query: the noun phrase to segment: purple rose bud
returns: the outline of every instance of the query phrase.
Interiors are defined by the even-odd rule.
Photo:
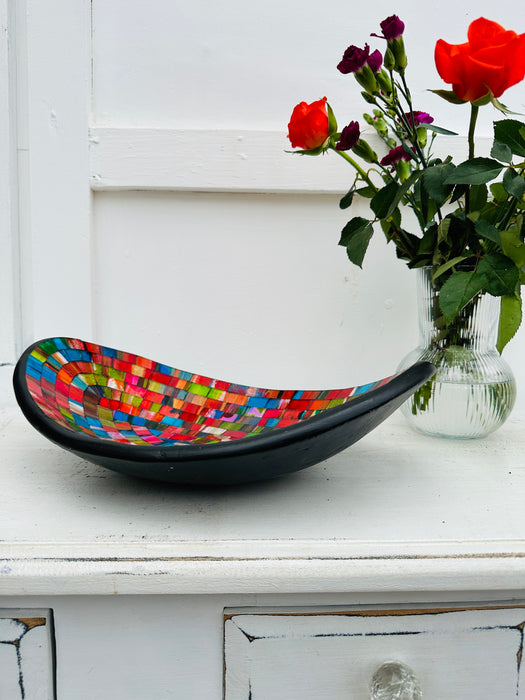
[[[381,52],[379,50],[375,50],[373,53],[368,56],[367,61],[368,64],[374,73],[378,73],[381,68],[383,59]]]
[[[396,15],[392,15],[381,22],[380,25],[383,35],[383,36],[387,41],[391,41],[400,37],[404,33],[405,26],[402,20]]]
[[[354,73],[362,69],[365,64],[366,64],[369,57],[369,47],[367,43],[363,49],[353,45],[349,46],[344,53],[343,57],[337,67],[340,72],[344,74]]]
[[[386,166],[394,165],[398,162],[402,160],[407,161],[411,161],[411,156],[404,150],[403,146],[398,146],[398,147],[391,149],[386,156],[383,157],[380,162],[381,165]]]
[[[430,124],[434,121],[433,117],[429,114],[425,112],[415,110],[411,113],[406,113],[405,116],[409,124],[410,124],[414,127],[418,127],[422,124]],[[413,124],[412,121],[412,114],[413,116]]]
[[[358,143],[360,135],[360,129],[358,121],[351,121],[347,126],[343,128],[339,142],[336,145],[336,150],[344,151],[353,149]]]

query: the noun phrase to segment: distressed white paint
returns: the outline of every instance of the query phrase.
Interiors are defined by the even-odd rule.
[[[369,700],[369,685],[375,669],[383,662],[395,660],[410,666],[421,684],[424,700],[437,700],[456,697],[466,700],[496,698],[506,700],[524,696],[520,689],[520,663],[523,646],[524,608],[437,611],[419,611],[416,615],[396,608],[389,610],[340,611],[336,614],[320,613],[307,609],[302,611],[227,615],[225,621],[225,700],[245,700],[249,697],[273,698],[284,697],[288,700],[316,700],[320,698],[334,700]]]
[[[385,594],[378,596],[364,593],[326,596],[318,593],[310,596],[288,595],[225,595],[85,596],[44,595],[36,597],[0,598],[2,607],[19,607],[22,599],[26,606],[49,606],[53,608],[56,626],[58,698],[132,700],[180,698],[201,698],[205,700],[223,700],[223,630],[224,608],[257,612],[269,611],[287,613],[358,609],[385,606]],[[393,592],[388,595],[388,607],[392,608],[395,601],[403,607],[436,607],[439,599],[449,608],[451,600],[471,607],[472,599],[460,594],[433,594],[432,599],[415,592],[408,598]],[[456,651],[452,644],[443,666],[454,663]],[[333,700],[329,695],[321,695],[317,700]],[[434,660],[428,659],[427,669],[432,670]]]
[[[12,607],[0,609],[0,696],[9,700],[55,700],[54,663],[54,631],[52,623],[52,614],[50,610],[35,610],[24,608],[16,609]]]
[[[81,700],[168,700],[172,698],[183,699],[222,700],[222,613],[224,605],[230,603],[213,596],[196,597],[190,596],[144,596],[139,599],[133,596],[83,597],[68,597],[52,596],[45,599],[53,608],[56,625],[57,665],[57,698]],[[17,605],[14,599],[3,599],[1,605]],[[2,695],[2,700],[17,700],[17,696]]]

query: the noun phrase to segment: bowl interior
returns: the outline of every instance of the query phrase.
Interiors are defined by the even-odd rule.
[[[389,382],[390,378],[351,388],[328,390],[275,390],[230,383],[170,367],[134,354],[77,339],[57,337],[43,341],[28,349],[25,367],[25,384],[32,400],[48,418],[62,428],[96,438],[134,445],[177,445],[228,442],[299,423]]]

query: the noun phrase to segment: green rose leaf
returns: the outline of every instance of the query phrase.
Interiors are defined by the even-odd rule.
[[[438,225],[437,232],[437,240],[438,244],[442,242],[448,242],[448,236],[451,224],[452,224],[452,217],[447,217],[441,221]]]
[[[519,282],[519,273],[518,269],[513,261],[505,255],[498,253],[485,255],[480,261],[477,268],[477,272],[483,277],[483,289],[489,293],[495,296],[513,295]]]
[[[484,238],[493,242],[501,246],[501,242],[500,231],[493,225],[487,221],[480,218],[475,224],[475,229],[477,234]]]
[[[427,230],[419,241],[417,252],[419,257],[425,260],[425,264],[427,265],[431,263],[431,257],[434,251],[437,239],[437,225],[435,224],[428,228]]]
[[[373,234],[373,227],[369,221],[361,217],[354,217],[343,228],[339,245],[346,247],[348,257],[353,264],[361,267],[371,238]]]
[[[392,181],[376,193],[370,202],[370,206],[375,215],[380,219],[387,218],[387,215],[393,203],[397,198],[401,187],[394,181]]]
[[[402,199],[413,185],[422,175],[424,171],[419,170],[415,171],[400,185],[393,181],[389,183],[375,194],[370,203],[370,207],[378,219],[389,219],[394,213]]]
[[[498,176],[504,166],[497,161],[489,158],[478,157],[466,161],[457,166],[453,173],[445,180],[446,184],[464,184],[477,185],[486,183]]]
[[[444,135],[449,135],[454,136],[458,135],[457,133],[439,126],[432,124],[423,123],[419,126],[433,132]]]
[[[515,295],[506,295],[501,297],[500,315],[499,322],[497,344],[497,349],[501,354],[505,346],[513,337],[521,325],[522,315],[522,298]]]
[[[393,200],[385,216],[387,219],[393,215],[401,200],[408,192],[413,185],[417,182],[422,175],[424,171],[420,170],[416,170],[403,182]]]
[[[479,211],[483,208],[487,201],[488,197],[488,190],[486,184],[480,184],[478,185],[472,185],[470,189],[470,210],[473,212]]]
[[[509,119],[504,119],[494,123],[494,128],[495,140],[509,147],[513,154],[520,156],[525,157],[525,138],[521,132],[523,127],[523,123],[517,120]]]
[[[525,245],[520,239],[518,231],[514,227],[514,229],[505,230],[500,232],[501,246],[504,254],[513,261],[518,268],[522,268],[525,264]]]
[[[491,93],[490,96],[490,101],[494,107],[504,114],[506,115],[511,114],[517,114],[511,110],[505,105],[502,103]]]
[[[449,162],[445,164],[440,164],[427,168],[423,173],[421,182],[423,187],[430,197],[440,206],[444,203],[453,190],[453,185],[444,183],[447,179],[455,170],[455,166]]]
[[[473,299],[483,288],[484,277],[476,270],[472,271],[460,272],[453,273],[445,283],[441,289],[439,297],[440,305],[447,322],[450,323],[471,299]]]
[[[347,192],[341,199],[339,203],[339,207],[344,210],[350,207],[352,203],[354,195],[355,190],[353,188]]]
[[[335,115],[329,103],[326,103],[327,112],[328,116],[329,128],[329,134],[332,135],[336,133],[337,131],[337,123]]]
[[[457,201],[467,193],[468,189],[468,185],[464,184],[459,184],[454,187],[454,188],[452,196],[450,201],[453,203]]]
[[[374,196],[377,191],[374,187],[369,186],[365,186],[355,190],[356,194],[366,198],[370,198],[370,199]]]
[[[435,280],[439,278],[443,274],[456,265],[469,258],[466,256],[457,256],[438,267],[433,274],[432,279]]]
[[[502,184],[498,182],[499,183],[494,183],[490,185],[490,189],[493,197],[496,202],[502,202],[507,201],[508,195],[505,189]]]
[[[437,89],[435,90],[428,90],[431,92],[439,96],[449,102],[453,104],[465,104],[465,102],[456,96],[456,94],[451,90]]]
[[[311,156],[315,156],[319,155],[323,153],[327,150],[327,145],[328,141],[324,142],[326,143],[312,149],[299,149],[292,151],[285,150],[286,153],[294,154]]]
[[[520,200],[522,199],[525,192],[525,180],[517,173],[513,169],[509,168],[505,171],[502,182],[506,192]]]
[[[495,140],[490,153],[491,157],[503,162],[508,163],[512,162],[512,150],[508,145]]]

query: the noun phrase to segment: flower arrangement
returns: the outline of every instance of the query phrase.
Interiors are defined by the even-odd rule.
[[[525,281],[525,123],[510,117],[510,111],[498,100],[505,91],[525,78],[525,34],[518,34],[482,17],[470,23],[467,43],[452,45],[440,38],[435,45],[435,62],[438,74],[451,88],[431,91],[453,104],[471,103],[468,131],[469,159],[456,164],[451,156],[441,158],[434,156],[435,139],[454,133],[436,125],[431,115],[414,107],[406,78],[407,59],[403,37],[405,26],[396,14],[380,22],[381,34],[371,34],[387,43],[384,51],[348,46],[337,68],[344,75],[352,74],[362,89],[361,95],[371,110],[362,116],[384,145],[384,153],[378,154],[362,136],[359,121],[350,121],[341,131],[326,96],[309,104],[302,102],[294,108],[289,125],[289,138],[295,154],[318,155],[333,151],[346,160],[355,170],[352,186],[339,202],[342,209],[350,207],[355,195],[370,199],[371,218],[353,216],[343,229],[339,244],[345,247],[350,261],[361,267],[373,232],[373,224],[379,223],[386,237],[410,268],[432,266],[433,280],[438,287],[443,327],[449,327],[471,301],[484,292],[501,298],[497,347],[500,353],[518,329],[522,315],[521,286]],[[480,107],[491,104],[506,116],[494,123],[494,140],[489,158],[475,155],[475,128]],[[414,213],[420,232],[405,229],[402,215],[406,206]]]

